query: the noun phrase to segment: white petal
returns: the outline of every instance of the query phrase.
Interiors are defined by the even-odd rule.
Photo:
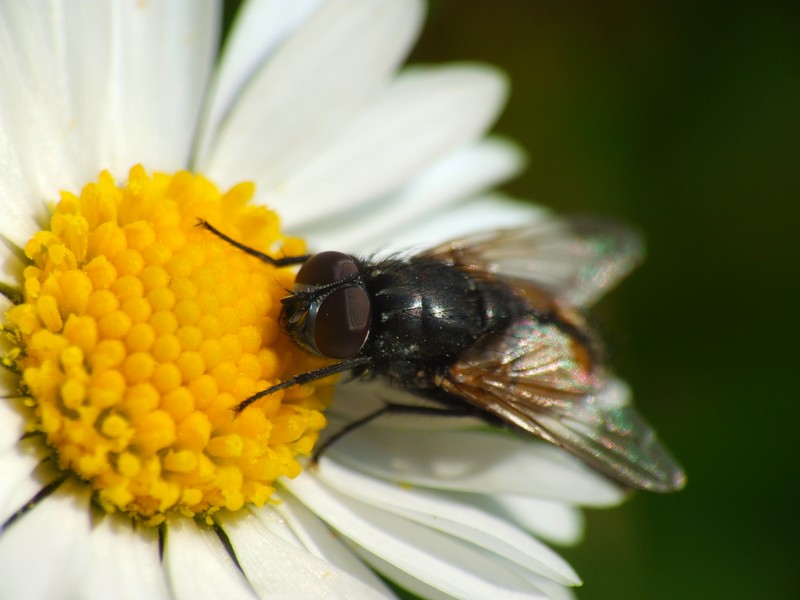
[[[163,560],[170,588],[177,600],[217,600],[222,597],[228,600],[251,599],[257,598],[256,594],[223,546],[220,540],[210,528],[200,527],[192,520],[185,518],[175,518],[169,522]]]
[[[56,50],[63,41],[63,32],[58,14],[42,10],[44,2],[8,2],[3,5],[3,17],[0,21],[0,142],[0,206],[4,216],[0,229],[4,235],[21,247],[36,227],[35,219],[44,214],[46,191],[54,189],[49,176],[61,176],[66,184],[72,183],[70,172],[74,162],[68,155],[63,126],[66,99],[61,92],[64,86],[64,74],[56,58]]]
[[[4,217],[0,221],[0,235],[20,247],[39,229],[36,218],[44,214],[46,209],[44,202],[40,198],[33,195],[14,142],[10,139],[8,119],[13,121],[13,117],[4,114],[2,97],[0,97],[0,211]],[[8,274],[18,271],[14,263],[18,261],[8,248],[3,247],[4,253],[2,271],[4,282],[17,280],[9,278]],[[0,85],[4,85],[1,80]]]
[[[381,573],[392,582],[426,600],[449,600],[455,597],[430,586],[405,572],[398,569],[393,565],[355,545],[352,549],[376,570]],[[561,585],[552,581],[535,575],[529,571],[521,573],[527,579],[528,579],[537,591],[532,591],[528,597],[532,600],[536,599],[565,600],[574,600],[574,596],[570,588]]]
[[[388,237],[394,237],[397,229],[416,225],[430,215],[505,181],[521,169],[525,159],[520,150],[511,143],[504,140],[490,138],[456,150],[414,178],[411,183],[397,192],[348,212],[333,215],[323,224],[311,224],[301,227],[296,233],[303,236],[318,249],[334,248],[351,252],[363,252],[381,247]],[[306,207],[309,213],[313,213],[315,209]],[[403,249],[410,249],[407,244]]]
[[[553,581],[537,575],[529,571],[524,571],[520,570],[520,575],[526,578],[542,595],[550,600],[575,600],[574,588],[565,586]]]
[[[318,477],[332,487],[342,493],[374,506],[378,506],[410,520],[470,542],[490,552],[551,579],[570,585],[580,585],[580,579],[571,567],[552,550],[521,530],[485,511],[457,502],[455,498],[382,481],[351,470],[323,457],[319,466]]]
[[[433,162],[442,158],[449,152],[476,139],[493,121],[505,97],[505,80],[500,72],[488,67],[471,65],[416,69],[402,75],[350,125],[348,129],[315,159],[286,181],[272,179],[266,176],[257,178],[268,205],[276,207],[287,227],[297,227],[352,208],[392,191]]]
[[[370,565],[373,569],[381,574],[394,584],[422,599],[429,600],[453,600],[453,596],[433,587],[407,572],[386,561],[356,544],[350,544],[353,552]]]
[[[281,513],[277,510],[278,506],[266,505],[262,508],[250,507],[249,511],[260,521],[262,526],[269,530],[270,534],[275,535],[284,541],[296,547],[300,548],[304,547],[303,543]],[[272,498],[277,502],[282,501],[277,492]]]
[[[437,489],[479,493],[509,494],[543,498],[593,506],[607,506],[619,503],[625,497],[620,488],[563,450],[549,444],[499,432],[471,431],[440,431],[427,436],[415,432],[365,427],[345,437],[330,450],[341,462],[381,478]]]
[[[532,590],[528,582],[508,568],[504,562],[474,546],[373,507],[345,497],[327,488],[314,478],[304,473],[295,479],[283,484],[305,504],[339,532],[367,550],[446,593],[462,598],[530,598]]]
[[[111,92],[104,107],[109,121],[103,124],[110,129],[101,133],[113,140],[105,155],[109,169],[119,177],[126,177],[130,167],[140,161],[149,169],[173,171],[187,166],[205,91],[208,83],[218,42],[220,15],[220,4],[211,0],[181,0],[166,2],[117,2],[109,25],[114,28],[112,55],[109,66],[107,90]],[[88,2],[93,9],[98,5]]]
[[[55,479],[59,474],[46,466],[39,468],[42,461],[47,454],[40,437],[22,438],[25,431],[25,413],[29,410],[22,406],[21,400],[7,398],[0,400],[0,524],[2,524],[36,495],[44,484]]]
[[[288,543],[272,533],[252,514],[242,515],[220,515],[219,520],[231,542],[239,562],[246,574],[249,582],[260,597],[303,600],[338,598],[381,598],[386,596],[368,587],[364,583],[311,554]]]
[[[14,285],[20,283],[24,267],[28,265],[23,262],[23,251],[17,245],[6,242],[0,246],[0,281],[10,285]],[[18,202],[19,197],[13,197],[11,203],[16,210],[22,209],[32,226],[35,227],[30,208],[25,206],[25,202]],[[4,314],[13,306],[6,297],[0,297],[0,311]],[[3,210],[5,199],[3,184],[0,180],[0,210]],[[20,224],[12,219],[10,223],[6,223],[7,219],[1,220],[6,226],[10,225],[20,228]],[[0,167],[2,167],[2,159],[0,159]],[[21,232],[17,231],[19,237]]]
[[[105,517],[94,523],[90,536],[91,567],[81,583],[79,592],[74,596],[86,600],[105,600],[109,598],[124,600],[153,600],[170,598],[170,594],[160,562],[157,529],[142,527],[136,528],[130,520],[115,515]]]
[[[2,570],[0,581],[0,598],[24,598],[28,600],[46,600],[76,597],[74,593],[90,567],[90,509],[88,487],[72,482],[65,482],[62,487],[10,526],[0,534],[0,563]]]
[[[533,221],[548,211],[530,202],[513,200],[498,194],[493,194],[471,200],[462,204],[433,213],[408,226],[396,229],[382,241],[380,248],[427,248],[470,233],[520,225]]]
[[[0,106],[3,117],[0,145],[9,140],[29,187],[28,196],[16,198],[23,204],[55,199],[60,189],[78,190],[84,182],[95,179],[100,168],[107,167],[123,178],[134,163],[143,162],[151,168],[172,170],[185,166],[215,48],[218,12],[216,3],[187,0],[165,3],[144,3],[124,0],[101,3],[87,1],[66,6],[41,1],[5,4],[0,35],[0,89],[4,90]],[[38,210],[41,205],[30,205],[27,210]],[[25,239],[11,238],[21,246]]]
[[[571,588],[567,587],[551,582],[544,581],[536,584],[546,595],[551,600],[576,600],[577,597],[575,591]]]
[[[498,507],[516,523],[535,534],[555,543],[566,545],[575,544],[582,540],[584,525],[583,513],[579,510],[559,502],[510,495],[508,496],[496,496],[491,499]]]
[[[247,85],[222,127],[209,155],[199,157],[199,166],[223,186],[245,179],[257,178],[271,182],[270,188],[282,184],[288,176],[326,144],[383,85],[401,60],[417,33],[422,15],[420,0],[399,0],[391,2],[366,2],[362,0],[334,0],[324,5],[284,44]]]
[[[24,426],[25,419],[22,414],[23,407],[19,403],[9,400],[4,397],[0,402],[0,455],[17,445],[25,431]]]
[[[44,479],[37,469],[41,461],[43,452],[42,444],[40,439],[27,439],[17,442],[14,446],[0,453],[0,523],[4,523],[8,519],[36,495],[47,482],[52,481],[55,477]]]
[[[323,437],[335,433],[340,427],[367,416],[383,407],[386,402],[411,405],[437,406],[433,402],[396,387],[387,385],[385,381],[377,379],[370,381],[346,381],[336,386],[333,404],[326,413],[331,425],[323,431]],[[399,428],[430,432],[445,430],[484,427],[486,423],[473,417],[455,418],[432,418],[422,415],[386,415],[370,423],[370,427],[395,429]]]
[[[249,0],[240,7],[233,25],[228,35],[209,98],[199,143],[198,155],[205,155],[219,125],[245,84],[259,66],[291,32],[308,19],[319,6],[322,0]]]
[[[378,577],[341,542],[337,536],[316,516],[289,494],[277,494],[281,501],[275,508],[286,520],[294,532],[302,542],[307,551],[327,561],[336,567],[356,577],[373,589],[381,591],[386,597],[393,597],[393,595]]]

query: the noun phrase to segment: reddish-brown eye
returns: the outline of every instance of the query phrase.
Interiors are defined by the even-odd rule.
[[[306,292],[314,296],[316,291],[321,296],[312,300],[303,331],[303,338],[310,347],[324,356],[337,359],[349,358],[355,356],[363,346],[369,334],[371,319],[371,302],[367,291],[360,280],[353,280],[353,284],[336,289],[326,294],[324,288],[350,278],[359,272],[359,265],[353,257],[339,252],[330,251],[317,254],[308,259],[298,272],[295,282],[296,290],[300,292]]]
[[[314,255],[308,259],[298,271],[295,282],[298,288],[309,286],[324,286],[346,278],[358,272],[358,267],[354,258],[344,253],[333,251],[326,251]]]
[[[335,290],[323,300],[314,318],[314,341],[317,349],[322,355],[330,358],[343,359],[355,356],[364,344],[369,334],[371,319],[371,306],[368,294],[364,288],[354,286]]]

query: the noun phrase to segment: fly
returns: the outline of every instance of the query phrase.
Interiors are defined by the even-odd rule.
[[[433,401],[434,407],[389,404],[342,429],[315,450],[314,458],[347,433],[386,413],[438,414],[471,416],[551,442],[569,451],[599,471],[629,487],[660,492],[679,491],[685,484],[685,473],[629,401],[626,386],[614,378],[606,366],[602,343],[586,317],[586,310],[640,261],[643,247],[637,232],[612,221],[583,217],[560,218],[548,217],[526,226],[484,232],[457,239],[411,256],[370,261],[337,251],[275,259],[239,243],[202,221],[198,224],[243,251],[276,266],[300,265],[293,292],[283,299],[280,320],[283,330],[300,346],[313,353],[339,362],[300,374],[249,397],[235,408],[240,412],[260,398],[286,388],[349,370],[355,378],[381,377],[396,386]]]

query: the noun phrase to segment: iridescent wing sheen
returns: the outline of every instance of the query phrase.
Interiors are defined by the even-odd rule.
[[[504,332],[490,335],[462,354],[437,383],[444,390],[477,406],[516,429],[532,434],[568,450],[596,469],[630,487],[660,492],[676,491],[684,486],[685,478],[682,469],[656,436],[653,430],[629,403],[629,391],[625,384],[608,376],[600,366],[588,362],[575,339],[555,325],[539,323],[533,316],[519,321]]]
[[[615,221],[587,216],[557,217],[547,216],[523,227],[497,230],[473,235],[451,241],[426,251],[423,255],[433,257],[467,269],[472,269],[535,282],[552,294],[557,301],[573,306],[588,307],[619,281],[639,263],[643,256],[643,243],[639,233]]]

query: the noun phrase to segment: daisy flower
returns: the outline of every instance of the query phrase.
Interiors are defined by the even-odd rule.
[[[276,382],[324,363],[294,346],[278,329],[279,300],[294,281],[291,269],[270,267],[194,226],[203,218],[241,242],[276,257],[303,254],[307,246],[366,252],[396,243],[429,244],[461,231],[530,219],[536,212],[493,197],[470,200],[520,169],[521,154],[507,141],[483,137],[504,101],[505,81],[495,69],[473,64],[397,69],[419,31],[424,9],[419,0],[254,0],[244,5],[218,59],[221,8],[210,0],[74,2],[38,1],[0,3],[0,172],[4,393],[0,412],[0,598],[349,598],[394,597],[384,579],[425,598],[565,598],[580,579],[543,541],[574,544],[581,535],[579,505],[608,506],[623,499],[620,489],[556,448],[477,428],[393,418],[356,432],[332,448],[315,469],[302,469],[327,419],[345,423],[352,413],[399,392],[373,384],[338,386],[332,411],[333,380],[318,381],[263,398],[236,417],[231,407]]]

